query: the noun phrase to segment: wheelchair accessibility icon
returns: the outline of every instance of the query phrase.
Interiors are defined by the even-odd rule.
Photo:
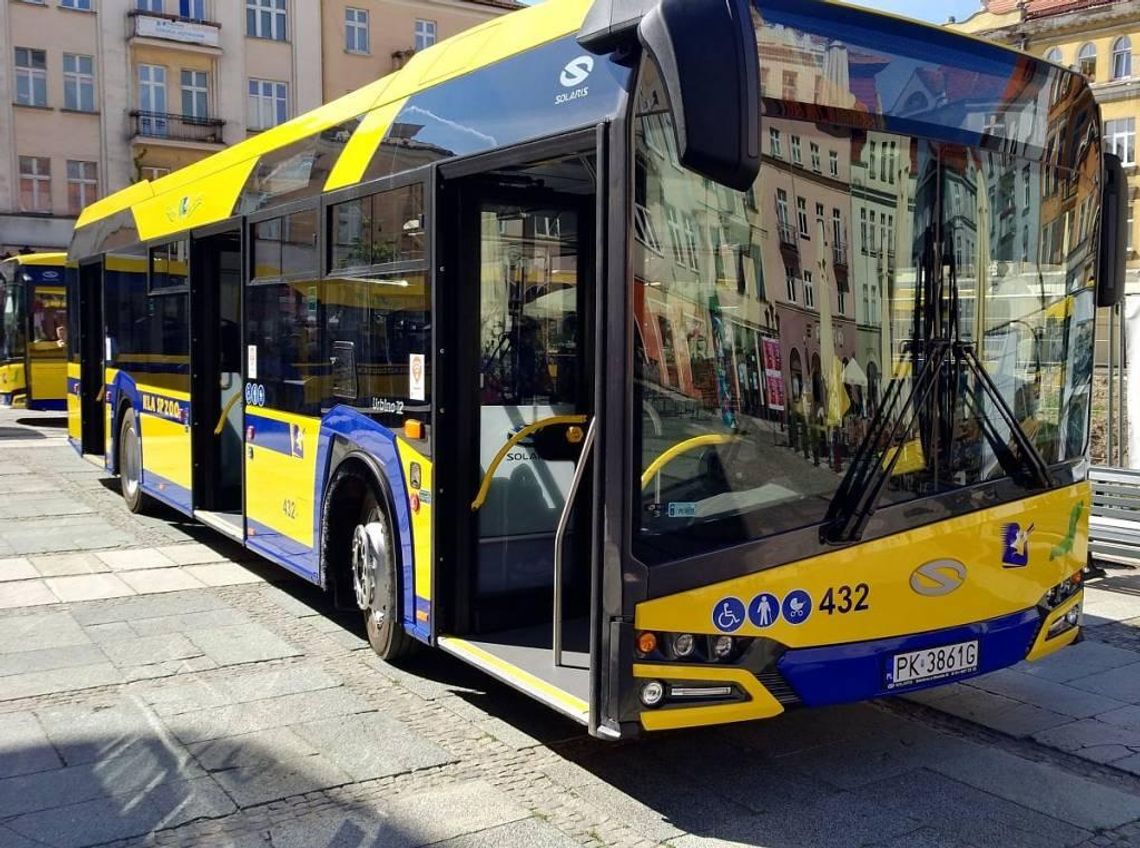
[[[714,608],[712,616],[714,626],[721,632],[731,633],[740,628],[744,622],[746,613],[745,606],[740,599],[733,597],[727,597],[718,602]]]

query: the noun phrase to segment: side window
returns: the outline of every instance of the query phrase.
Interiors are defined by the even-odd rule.
[[[188,285],[189,275],[189,256],[187,240],[181,240],[150,249],[150,289],[151,293],[183,288]]]
[[[328,362],[323,350],[324,308],[318,270],[317,214],[315,210],[305,210],[253,224],[253,278],[246,291],[246,315],[248,354],[248,382],[258,388],[251,399],[254,404],[284,411],[316,416],[320,414]]]
[[[424,193],[422,184],[414,184],[339,203],[329,208],[329,271],[325,281],[325,324],[331,372],[325,406],[349,405],[391,428],[401,428],[409,419],[430,422],[430,391],[431,291],[426,258]]]

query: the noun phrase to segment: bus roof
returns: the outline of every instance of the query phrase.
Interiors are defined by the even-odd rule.
[[[229,218],[236,195],[262,156],[353,119],[364,116],[329,181],[326,191],[355,183],[402,106],[413,95],[577,31],[591,0],[548,0],[544,3],[495,18],[415,54],[401,69],[344,96],[152,182],[143,180],[86,206],[76,223],[78,230],[130,209],[136,212],[155,199],[177,200],[185,187],[209,180],[209,190],[218,200],[205,202],[191,214],[172,214],[170,225],[141,236],[144,240]]]
[[[2,261],[12,263],[21,266],[62,266],[66,264],[67,254],[60,252],[45,252],[41,253],[22,254],[10,257]]]

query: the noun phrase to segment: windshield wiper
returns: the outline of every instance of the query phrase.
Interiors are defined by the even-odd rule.
[[[928,356],[888,433],[886,429],[900,392],[894,391],[888,404],[886,397],[829,506],[821,532],[821,541],[831,544],[840,544],[859,540],[876,507],[881,494],[903,452],[903,445],[896,444],[899,434],[910,429],[911,419],[922,408],[938,380],[949,355],[955,360],[965,363],[985,395],[991,399],[1019,449],[1014,454],[981,409],[976,410],[978,420],[1003,469],[1016,479],[1018,469],[1023,471],[1020,482],[1031,488],[1044,489],[1051,486],[1053,482],[1046,463],[1034,444],[1020,427],[1013,412],[995,384],[978,359],[972,345],[944,340],[928,343]],[[893,380],[888,393],[899,384]]]
[[[858,540],[873,513],[879,497],[902,453],[902,445],[895,444],[900,433],[910,429],[910,419],[925,402],[936,382],[951,344],[943,341],[928,344],[928,355],[889,431],[890,417],[902,389],[894,391],[889,404],[884,400],[869,430],[829,506],[821,532],[821,541],[836,544]],[[882,443],[886,451],[894,450],[885,465],[876,447]],[[889,391],[902,384],[892,380]]]

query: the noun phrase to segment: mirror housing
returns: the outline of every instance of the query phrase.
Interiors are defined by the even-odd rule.
[[[1096,301],[1098,307],[1112,307],[1123,301],[1126,272],[1128,235],[1127,228],[1127,181],[1120,158],[1113,154],[1105,154],[1104,182],[1102,197],[1101,238],[1099,256]]]
[[[679,162],[685,167],[729,188],[744,192],[753,185],[760,169],[760,101],[758,48],[748,0],[595,0],[585,19],[577,40],[587,49],[599,54],[640,46],[656,62],[673,114]]]

